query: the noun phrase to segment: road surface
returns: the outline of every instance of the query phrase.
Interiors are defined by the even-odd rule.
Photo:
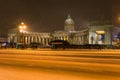
[[[0,80],[120,80],[120,50],[104,50],[100,51],[96,50],[51,50],[47,49],[29,50],[25,50],[7,49],[3,49],[1,50],[0,51]]]

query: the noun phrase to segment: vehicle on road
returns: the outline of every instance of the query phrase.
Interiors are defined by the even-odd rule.
[[[42,46],[42,44],[40,43],[39,43],[34,42],[30,43],[30,48],[35,49],[36,49]]]
[[[68,41],[62,40],[54,40],[50,42],[49,45],[50,45],[52,49],[56,49],[60,48],[64,49],[68,48],[70,44],[69,43]]]

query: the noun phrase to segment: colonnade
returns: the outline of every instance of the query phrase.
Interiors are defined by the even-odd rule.
[[[57,36],[52,39],[54,40],[68,40],[68,36]]]
[[[73,44],[79,45],[88,44],[88,35],[78,35],[80,36],[75,36],[73,39]]]
[[[81,45],[84,44],[88,44],[89,40],[88,42],[88,34],[81,34],[83,35],[79,34],[77,34],[72,38],[71,38],[68,36],[57,36],[52,39],[55,40],[66,40],[71,44]]]
[[[43,45],[48,45],[49,41],[50,43],[50,38],[43,37],[37,36],[25,36],[21,37],[17,37],[17,41],[18,43],[22,43],[23,42],[25,44],[29,44],[35,42],[35,43],[39,43]]]
[[[50,35],[49,33],[45,33],[37,34],[31,33],[33,34],[23,34],[9,35],[8,38],[8,42],[11,43],[23,43],[27,45],[29,45],[31,43],[36,42],[34,43],[39,43],[44,46],[48,45],[51,40]]]

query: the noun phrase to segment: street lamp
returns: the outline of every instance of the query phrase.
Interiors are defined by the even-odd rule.
[[[24,44],[24,36],[23,35],[26,31],[24,30],[28,27],[23,23],[25,22],[21,22],[20,26],[19,27],[20,33],[22,33],[22,44]]]

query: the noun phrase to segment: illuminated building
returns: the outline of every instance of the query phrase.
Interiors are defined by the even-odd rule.
[[[102,44],[106,45],[119,44],[120,42],[119,40],[120,36],[120,28],[118,28],[112,25],[100,25],[94,26],[96,25],[88,26],[88,28],[82,30],[76,31],[75,28],[74,24],[75,24],[73,20],[70,16],[69,14],[67,18],[65,21],[65,24],[64,29],[65,30],[55,31],[52,33],[44,33],[28,32],[26,34],[26,32],[22,34],[18,32],[15,31],[17,30],[13,30],[9,32],[8,37],[8,42],[11,43],[11,42],[14,43],[21,43],[23,40],[23,43],[28,45],[32,42],[40,43],[44,46],[47,46],[50,41],[53,40],[66,40],[71,44],[79,45],[88,44]],[[22,37],[23,35],[23,39]]]
[[[72,44],[78,45],[89,44],[98,44],[109,45],[113,45],[114,41],[115,43],[117,39],[117,43],[120,43],[119,39],[120,35],[120,28],[116,27],[112,25],[95,25],[89,26],[85,29],[77,31],[76,31],[74,27],[74,23],[73,18],[72,20],[69,14],[68,17],[65,21],[65,23],[64,30],[62,31],[55,31],[53,35],[53,39],[57,39],[66,40]],[[114,37],[115,36],[117,37]]]
[[[48,45],[48,44],[51,39],[50,35],[52,34],[48,33],[44,33],[30,32],[21,33],[19,32],[15,32],[18,31],[13,29],[9,31],[8,38],[8,42],[11,43],[25,43],[23,44],[28,45],[33,42],[40,43],[44,46],[44,45]]]

